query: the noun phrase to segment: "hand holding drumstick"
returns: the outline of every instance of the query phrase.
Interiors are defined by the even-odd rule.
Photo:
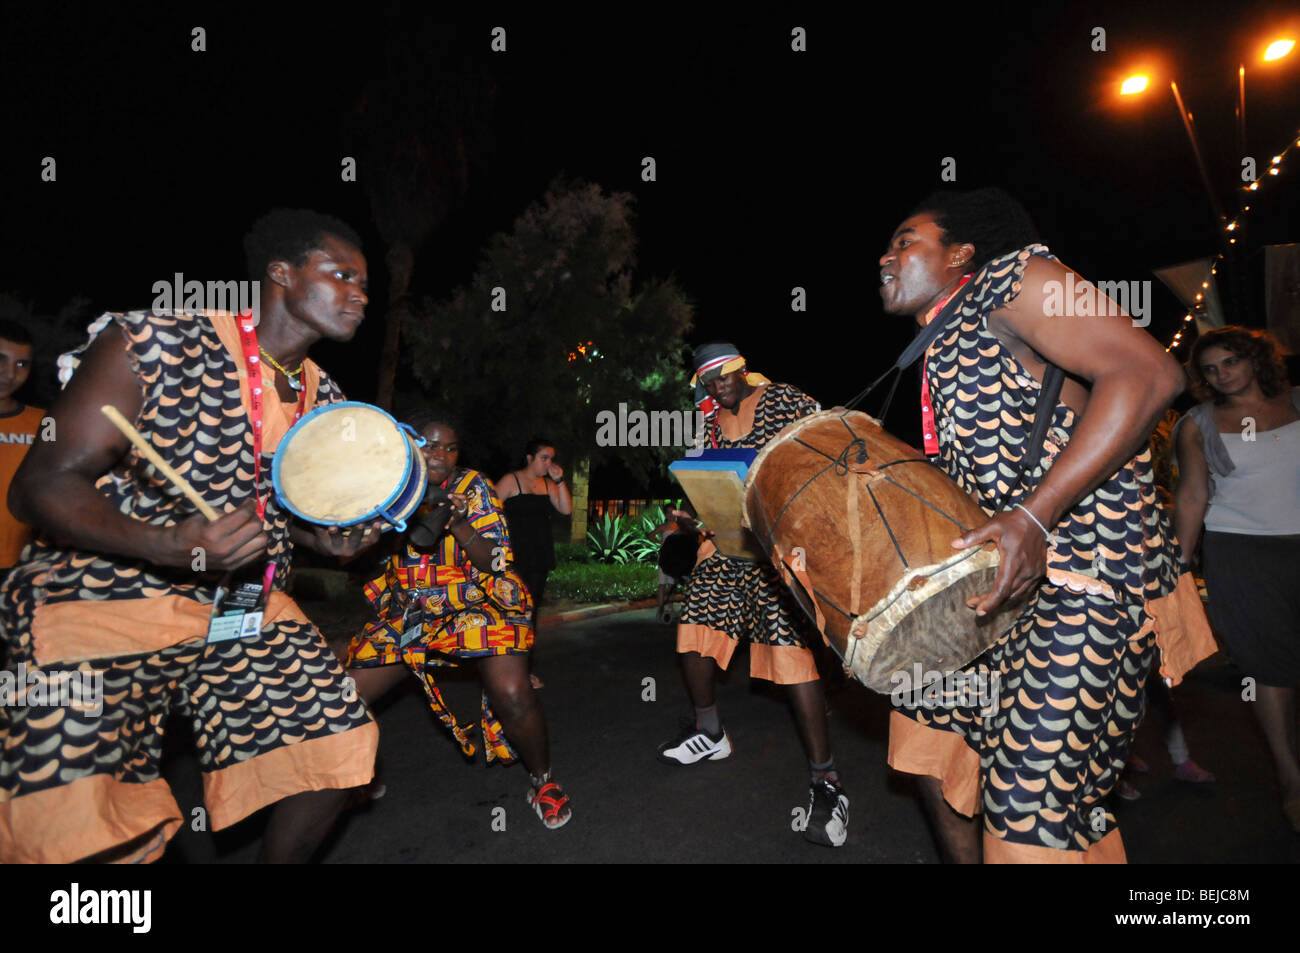
[[[225,514],[218,514],[181,475],[170,466],[120,412],[110,405],[104,405],[100,409],[154,467],[193,503],[201,514],[182,520],[171,528],[179,549],[203,552],[206,568],[210,570],[233,570],[266,557],[270,542],[256,511],[255,501],[250,501]]]

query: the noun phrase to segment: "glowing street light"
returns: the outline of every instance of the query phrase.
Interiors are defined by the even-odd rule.
[[[1146,89],[1150,78],[1146,75],[1138,74],[1125,79],[1121,85],[1121,95],[1131,95],[1139,93]]]
[[[1294,39],[1279,39],[1269,44],[1263,55],[1263,60],[1269,62],[1277,60],[1289,54],[1292,50],[1295,44]]]

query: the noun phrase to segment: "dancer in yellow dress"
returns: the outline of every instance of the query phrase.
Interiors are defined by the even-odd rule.
[[[367,584],[365,593],[378,615],[348,647],[347,667],[368,705],[399,682],[407,669],[420,679],[432,710],[450,730],[468,757],[477,747],[446,706],[431,671],[439,665],[456,665],[461,659],[478,659],[483,691],[481,718],[486,758],[509,764],[519,757],[529,771],[532,784],[528,799],[548,829],[563,826],[572,815],[567,794],[552,780],[545,717],[528,677],[528,655],[534,640],[531,596],[514,569],[509,535],[500,502],[489,482],[479,472],[457,466],[459,450],[456,424],[448,414],[425,409],[408,420],[424,436],[430,486],[447,492],[447,500],[421,509],[400,552],[389,559],[383,574]],[[445,524],[438,524],[434,510],[447,507],[452,511]]]

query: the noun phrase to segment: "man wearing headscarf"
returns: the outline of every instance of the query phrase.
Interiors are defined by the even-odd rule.
[[[696,566],[686,582],[684,607],[678,627],[677,651],[681,654],[686,686],[695,709],[694,718],[685,720],[679,738],[660,746],[659,757],[666,762],[685,765],[730,757],[732,742],[721,722],[715,697],[716,671],[727,667],[740,640],[750,642],[750,676],[784,685],[810,765],[811,781],[805,839],[828,846],[841,846],[847,838],[848,800],[842,791],[829,744],[825,699],[815,660],[804,632],[811,632],[800,610],[770,564],[724,555],[707,539],[699,548]],[[751,373],[737,348],[728,342],[702,345],[694,354],[696,397],[706,415],[703,436],[705,449],[761,448],[791,422],[820,410],[817,402],[791,385],[771,382],[760,374]]]

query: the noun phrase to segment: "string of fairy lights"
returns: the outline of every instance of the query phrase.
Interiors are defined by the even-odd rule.
[[[1185,314],[1182,322],[1165,350],[1170,352],[1179,347],[1190,323],[1204,311],[1207,305],[1206,298],[1209,288],[1209,279],[1202,282],[1201,291],[1196,294],[1191,309]],[[1300,133],[1297,138],[1289,143],[1281,152],[1273,156],[1265,173],[1269,176],[1278,176],[1284,164],[1293,150],[1300,150]],[[1252,209],[1251,204],[1244,204],[1240,213],[1225,226],[1229,245],[1237,244],[1237,234],[1243,226],[1245,217]],[[1219,252],[1212,261],[1210,272],[1211,277],[1216,275],[1225,258],[1225,252]],[[1246,193],[1258,193],[1263,176],[1259,177],[1241,189]]]

